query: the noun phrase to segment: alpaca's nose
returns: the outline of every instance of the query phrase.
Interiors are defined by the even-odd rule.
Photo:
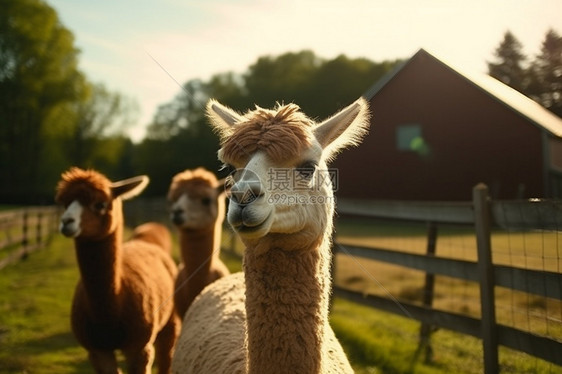
[[[252,203],[260,197],[264,195],[264,192],[261,184],[259,180],[257,181],[247,181],[238,183],[231,188],[230,193],[230,198],[236,203],[240,205],[247,205]]]
[[[60,219],[63,226],[66,226],[75,222],[75,219],[71,217],[64,217]]]
[[[62,217],[61,219],[60,232],[64,235],[68,237],[74,237],[78,235],[80,231],[80,228],[76,225],[77,221],[75,218],[69,217]]]
[[[172,211],[172,220],[174,224],[179,225],[183,223],[184,221],[182,216],[183,212],[183,209],[181,209],[177,208]]]

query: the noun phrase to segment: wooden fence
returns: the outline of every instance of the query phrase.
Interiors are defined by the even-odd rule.
[[[339,255],[355,256],[397,265],[426,272],[424,300],[421,305],[399,301],[391,297],[369,295],[334,285],[334,295],[372,307],[412,318],[422,322],[420,341],[428,334],[433,325],[479,338],[483,341],[484,369],[487,374],[499,372],[498,345],[523,352],[558,365],[562,365],[562,337],[542,336],[500,324],[496,320],[495,287],[499,286],[557,300],[562,300],[562,274],[558,272],[543,271],[493,264],[492,259],[491,232],[496,227],[507,230],[562,230],[562,202],[536,200],[530,201],[498,202],[489,199],[487,186],[478,184],[473,190],[473,202],[441,203],[391,202],[387,201],[373,202],[346,200],[338,200],[338,212],[342,217],[348,215],[427,223],[429,228],[427,239],[427,251],[425,255],[380,248],[374,248],[337,244]],[[481,319],[432,308],[432,290],[435,275],[441,275],[478,283],[480,291]],[[468,261],[435,256],[435,244],[437,237],[437,226],[441,224],[450,224],[472,226],[476,233],[477,261]]]
[[[16,261],[24,258],[31,253],[48,245],[53,234],[57,231],[59,222],[59,209],[53,205],[46,207],[27,207],[19,209],[2,211],[0,213],[0,269]]]

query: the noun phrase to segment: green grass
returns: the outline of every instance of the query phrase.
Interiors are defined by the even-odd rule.
[[[341,299],[335,299],[330,321],[335,333],[342,344],[357,374],[370,374],[374,373],[397,374],[407,373],[426,374],[477,374],[483,372],[482,344],[479,339],[442,329],[436,331],[431,335],[432,357],[426,362],[425,350],[418,348],[419,323],[408,318],[376,310]],[[562,373],[562,368],[527,355],[500,347],[500,372],[505,373]]]
[[[381,312],[343,300],[336,299],[331,317],[331,323],[336,334],[342,343],[357,373],[369,373],[379,371],[385,373],[477,373],[481,372],[478,356],[463,355],[453,351],[447,356],[440,354],[439,358],[426,363],[422,351],[418,352],[417,338],[419,323],[405,318]]]
[[[56,237],[49,247],[35,253],[25,260],[12,265],[2,270],[0,274],[0,290],[1,294],[0,311],[0,373],[76,373],[88,371],[89,367],[84,350],[78,346],[70,330],[69,320],[71,299],[78,274],[74,259],[74,253],[71,241]]]
[[[0,211],[10,210],[17,209],[21,208],[23,206],[17,205],[10,205],[0,204]]]

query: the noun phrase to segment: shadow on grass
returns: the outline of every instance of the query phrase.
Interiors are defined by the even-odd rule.
[[[37,339],[31,339],[11,346],[4,353],[0,363],[0,373],[46,373],[63,369],[65,373],[87,373],[93,371],[88,361],[86,352],[83,348],[79,347],[72,333],[70,331],[57,333]]]
[[[62,332],[56,333],[52,335],[32,340],[28,340],[25,344],[26,348],[36,353],[43,353],[64,350],[64,349],[76,347],[78,345],[72,333],[69,331],[67,332]]]

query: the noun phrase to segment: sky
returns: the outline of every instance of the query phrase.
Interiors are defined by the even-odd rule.
[[[141,140],[159,105],[169,102],[181,91],[180,85],[192,79],[209,79],[212,75],[230,71],[241,74],[262,55],[272,56],[309,49],[321,58],[330,59],[342,54],[350,58],[365,57],[375,62],[411,57],[420,47],[464,71],[486,73],[486,62],[494,60],[493,53],[509,29],[522,44],[524,52],[531,57],[538,54],[546,32],[551,28],[562,35],[562,0],[384,0],[104,0],[88,1],[66,0],[46,0],[57,12],[63,25],[74,33],[76,47],[81,50],[79,66],[91,82],[102,82],[111,90],[137,100],[140,110],[137,124],[128,129],[130,137],[135,141]]]

